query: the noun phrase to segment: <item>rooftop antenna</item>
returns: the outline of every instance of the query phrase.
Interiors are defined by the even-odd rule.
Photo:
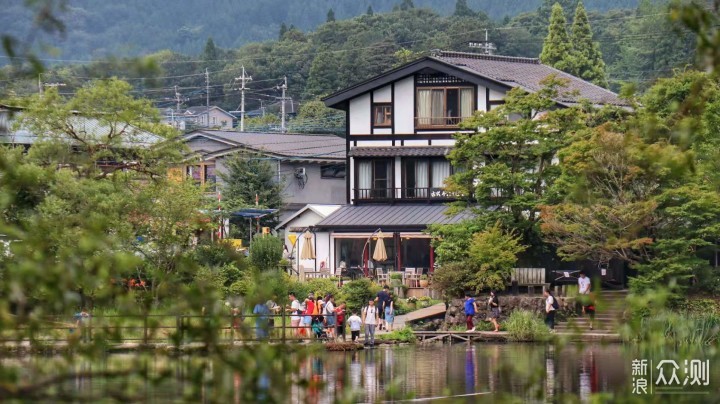
[[[497,48],[496,48],[495,44],[489,41],[488,29],[485,29],[485,41],[472,41],[468,43],[468,47],[479,49],[481,54],[488,55],[493,55]]]

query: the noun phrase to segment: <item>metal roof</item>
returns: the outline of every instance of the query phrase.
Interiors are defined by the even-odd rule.
[[[346,140],[334,135],[319,135],[276,133],[264,133],[210,130],[201,129],[189,133],[184,136],[185,141],[201,136],[228,144],[229,148],[213,153],[215,157],[235,152],[239,148],[246,148],[279,156],[302,159],[317,159],[344,160],[346,156]]]
[[[346,205],[340,208],[320,222],[315,227],[323,229],[397,229],[422,230],[430,224],[454,224],[474,217],[468,210],[452,216],[447,215],[449,207],[445,205],[432,205],[428,204],[422,205],[412,204],[414,205]]]
[[[353,157],[394,157],[396,156],[407,157],[447,156],[453,148],[449,146],[426,146],[416,147],[400,146],[396,147],[388,146],[386,147],[355,147],[351,149],[349,155]]]
[[[579,78],[541,63],[539,59],[477,54],[473,53],[439,51],[430,56],[424,57],[349,87],[323,98],[327,106],[346,110],[350,99],[427,69],[443,72],[473,83],[479,84],[495,90],[507,90],[518,86],[530,92],[535,92],[542,88],[541,81],[551,75],[568,81],[567,86],[559,89],[560,95],[554,100],[562,105],[575,104],[583,100],[587,100],[596,105],[610,104],[628,107],[628,102],[619,98],[617,94]]]

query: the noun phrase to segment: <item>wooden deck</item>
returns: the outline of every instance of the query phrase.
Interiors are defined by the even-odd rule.
[[[498,332],[486,331],[465,332],[463,331],[413,331],[420,343],[425,343],[446,341],[451,342],[477,342],[488,341],[505,342],[509,341],[508,333],[503,331]],[[572,341],[593,342],[621,342],[620,334],[598,333],[572,333],[568,332],[564,333],[557,332],[551,335],[557,338],[567,338]]]

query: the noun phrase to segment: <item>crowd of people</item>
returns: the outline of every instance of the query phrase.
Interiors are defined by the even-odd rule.
[[[349,311],[346,304],[337,302],[332,294],[327,294],[323,296],[310,293],[302,300],[298,299],[294,292],[289,293],[289,304],[284,308],[290,316],[290,326],[296,338],[312,338],[327,341],[339,340],[346,341],[346,330],[349,325],[352,343],[360,340],[360,331],[364,329],[364,343],[371,346],[375,344],[375,331],[392,331],[395,314],[395,300],[387,285],[374,298],[369,300],[360,310]]]

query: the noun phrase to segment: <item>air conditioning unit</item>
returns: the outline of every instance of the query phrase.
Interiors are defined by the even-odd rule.
[[[306,169],[303,167],[299,168],[296,168],[295,171],[295,177],[299,179],[304,179],[306,175]]]

